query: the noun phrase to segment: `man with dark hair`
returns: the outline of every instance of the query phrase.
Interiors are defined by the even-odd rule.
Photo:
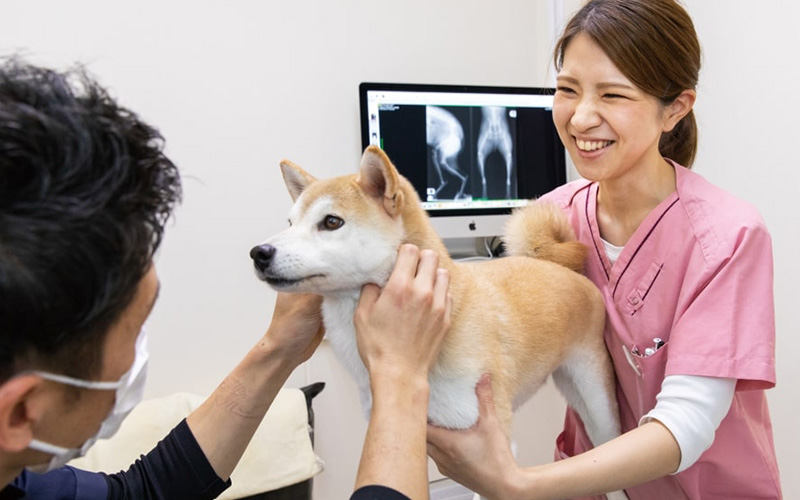
[[[107,476],[62,466],[69,460],[84,453],[99,438],[111,437],[125,416],[141,398],[147,359],[146,337],[142,327],[155,302],[159,287],[153,260],[166,223],[181,193],[178,169],[164,154],[160,133],[123,107],[81,69],[63,72],[40,68],[14,58],[0,61],[0,498],[92,499],[135,498],[194,499],[214,498],[229,485],[232,471],[279,390],[295,367],[309,358],[323,337],[319,296],[279,294],[268,330],[205,402],[127,471]],[[406,483],[425,488],[426,468],[424,449],[427,371],[449,324],[448,280],[433,253],[406,247],[399,253],[397,267],[384,291],[370,286],[360,305],[359,342],[373,378],[373,391],[379,391],[365,450],[382,450],[406,430],[415,431],[413,471],[398,483],[395,465],[410,463],[401,453],[378,463],[372,451],[362,462],[357,485],[368,486],[388,474],[396,477],[390,484],[406,491]],[[397,401],[414,399],[414,420],[393,409]]]
[[[162,140],[158,132],[118,105],[84,73],[69,74],[78,81],[70,82],[66,75],[25,65],[13,59],[0,74],[0,222],[2,238],[0,249],[0,312],[3,348],[0,356],[0,381],[43,360],[50,369],[82,379],[99,376],[103,335],[133,299],[136,287],[151,267],[152,257],[161,240],[164,225],[182,192],[176,167],[162,152]]]

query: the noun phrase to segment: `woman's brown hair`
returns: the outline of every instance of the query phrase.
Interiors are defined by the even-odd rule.
[[[562,68],[565,48],[577,34],[585,33],[597,43],[616,66],[630,81],[645,92],[656,97],[665,105],[675,100],[685,89],[696,89],[701,63],[701,50],[692,20],[684,8],[674,0],[591,0],[574,15],[567,25],[554,50],[554,61],[557,71]],[[695,158],[697,146],[697,127],[694,112],[690,111],[670,132],[662,134],[659,145],[660,154],[690,168]]]

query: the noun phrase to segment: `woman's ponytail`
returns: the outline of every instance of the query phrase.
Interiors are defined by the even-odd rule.
[[[680,121],[675,126],[670,132],[663,133],[659,142],[659,151],[662,156],[670,159],[687,168],[691,168],[693,162],[696,154],[698,141],[698,129],[693,109]]]

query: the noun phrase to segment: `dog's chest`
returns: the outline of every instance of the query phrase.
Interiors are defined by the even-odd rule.
[[[353,319],[358,299],[358,295],[351,297],[324,298],[322,306],[323,319],[326,330],[326,336],[337,355],[355,377],[359,384],[368,383],[368,374],[359,355],[356,341],[356,337]]]
[[[478,407],[474,387],[482,370],[476,366],[474,370],[460,371],[456,373],[432,373],[430,379],[430,394],[429,417],[432,423],[450,428],[468,428],[474,424],[478,416]],[[340,297],[333,298],[325,297],[322,307],[323,319],[326,329],[326,336],[338,357],[353,375],[359,387],[361,402],[364,410],[369,413],[371,406],[369,375],[358,353],[353,317],[358,301],[358,295],[346,298]]]

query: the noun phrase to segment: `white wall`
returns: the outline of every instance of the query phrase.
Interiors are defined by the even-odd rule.
[[[500,0],[490,2],[451,0],[388,2],[366,0],[267,2],[250,0],[109,2],[100,0],[5,0],[0,18],[0,54],[23,48],[34,61],[61,66],[75,60],[84,61],[121,101],[161,128],[171,154],[183,172],[186,195],[157,260],[163,292],[149,324],[152,350],[149,398],[180,391],[208,394],[263,332],[269,322],[274,295],[254,278],[247,252],[252,245],[283,228],[289,202],[276,165],[287,157],[322,177],[354,171],[360,152],[356,85],[365,80],[468,84],[545,85],[551,81],[548,1]],[[793,83],[799,79],[793,53],[800,41],[791,21],[800,15],[798,4],[778,0],[717,2],[687,0],[706,53],[698,106],[702,145],[696,170],[759,206],[775,238],[779,386],[770,395],[786,498],[800,498],[800,478],[790,473],[800,465],[798,432],[792,421],[800,390],[792,384],[800,369],[791,356],[798,348],[799,319],[791,312],[798,293],[791,287],[799,281],[800,225],[791,190],[798,182],[798,161],[792,153],[792,118],[800,109]],[[326,345],[290,378],[291,387],[323,379],[329,384],[317,400],[317,448],[328,468],[316,481],[316,498],[345,498],[351,488],[365,427],[352,383]],[[560,397],[549,386],[522,409],[514,425],[522,463],[548,461],[564,407]],[[571,12],[579,1],[563,0],[564,11]]]

